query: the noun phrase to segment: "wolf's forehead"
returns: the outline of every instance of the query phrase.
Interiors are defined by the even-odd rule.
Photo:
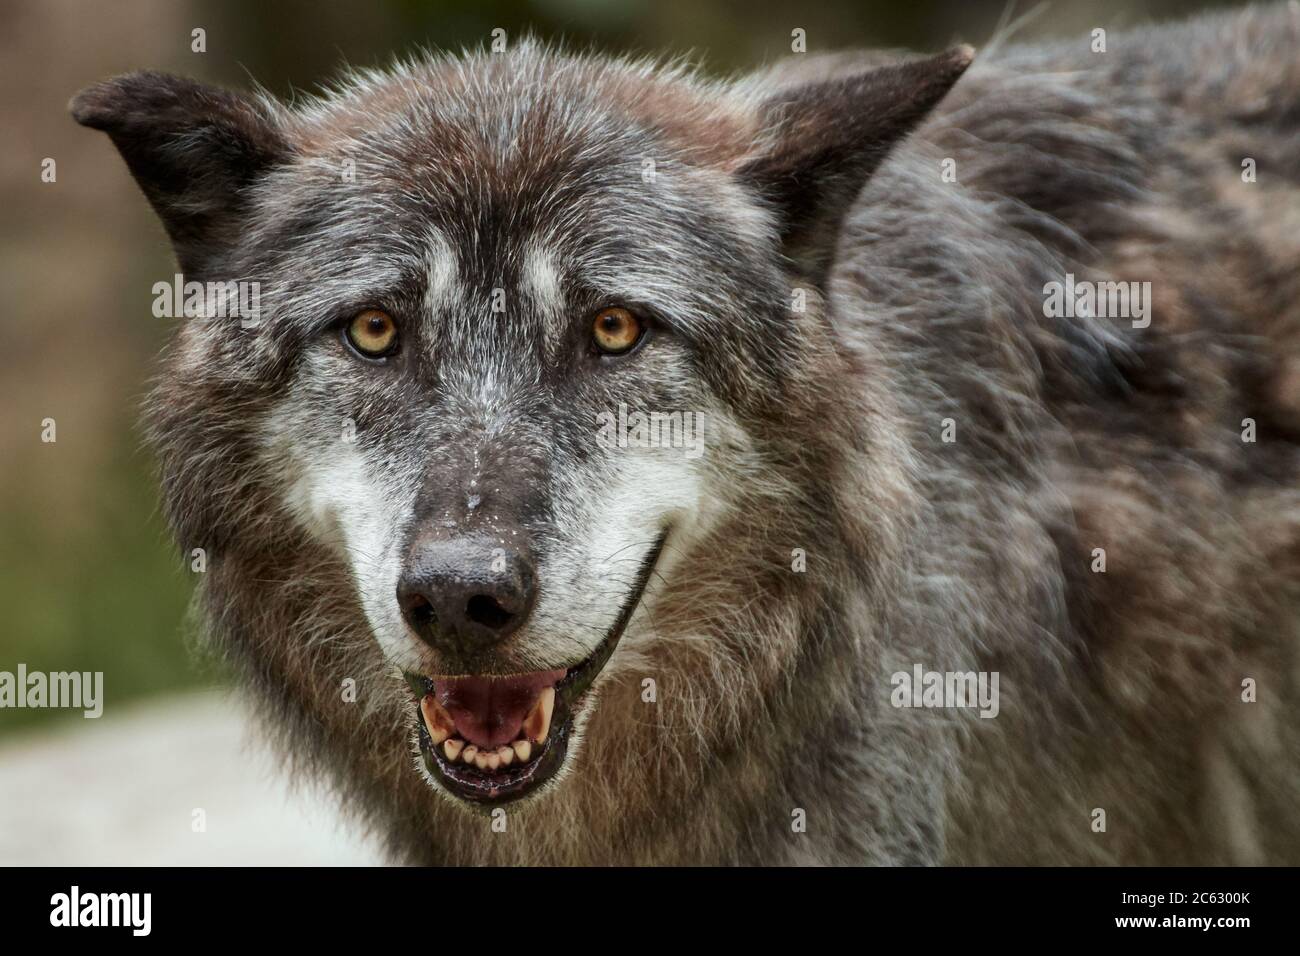
[[[424,288],[421,305],[429,317],[452,316],[472,310],[474,299],[489,311],[506,309],[511,298],[524,300],[543,327],[558,336],[565,311],[565,285],[570,273],[565,266],[560,246],[550,230],[538,229],[521,233],[509,247],[493,249],[484,243],[463,242],[464,236],[432,225],[426,232],[426,252],[418,267]]]
[[[372,86],[301,117],[296,162],[272,179],[255,249],[292,272],[304,306],[325,296],[375,299],[391,287],[416,300],[432,336],[476,337],[493,333],[470,323],[504,309],[510,328],[555,344],[580,311],[606,300],[652,304],[658,313],[687,327],[718,311],[719,284],[706,277],[727,275],[740,290],[757,284],[738,274],[744,264],[763,261],[775,235],[763,212],[695,140],[718,136],[716,114],[704,112],[702,93],[678,82],[638,73],[583,73],[595,66],[536,63],[533,72],[558,71],[543,82],[522,83],[509,69],[447,90],[447,77],[377,78]],[[305,291],[309,277],[318,293]]]
[[[663,155],[628,138],[618,150],[599,142],[584,150],[517,156],[480,151],[452,167],[430,140],[424,149],[404,144],[368,151],[349,167],[347,157],[313,158],[299,167],[306,175],[290,187],[295,196],[289,214],[271,216],[265,246],[274,253],[301,242],[305,258],[336,262],[342,268],[365,260],[367,280],[420,287],[427,312],[435,313],[494,298],[525,299],[544,317],[555,316],[565,293],[577,284],[595,292],[628,291],[604,288],[610,281],[620,285],[690,256],[690,247],[711,224],[702,203],[708,199],[695,173],[670,164],[665,176]]]
[[[353,230],[401,232],[405,246],[420,246],[419,254],[439,263],[438,278],[445,280],[453,262],[463,276],[490,272],[493,279],[539,278],[544,259],[539,248],[567,245],[573,254],[593,250],[602,239],[618,233],[605,227],[622,217],[635,220],[646,204],[654,208],[674,192],[673,182],[650,190],[642,175],[647,163],[664,160],[664,149],[650,135],[611,116],[576,118],[539,100],[514,104],[478,104],[474,110],[410,109],[395,116],[378,117],[364,129],[311,155],[299,166],[309,171],[303,203],[330,209],[324,218]]]

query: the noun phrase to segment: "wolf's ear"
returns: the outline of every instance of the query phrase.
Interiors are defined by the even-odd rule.
[[[68,105],[75,121],[108,134],[165,226],[184,271],[195,270],[236,243],[247,187],[291,150],[270,112],[256,101],[231,92],[183,78],[155,72],[138,72],[108,80],[83,89]]]
[[[869,71],[784,89],[760,104],[760,122],[766,137],[759,153],[745,161],[736,173],[773,205],[780,219],[785,251],[809,279],[819,284],[825,279],[843,218],[862,186],[896,143],[911,131],[939,102],[972,62],[974,49],[962,45],[934,57],[880,67]]]

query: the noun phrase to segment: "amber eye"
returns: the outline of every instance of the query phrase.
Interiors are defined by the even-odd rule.
[[[365,356],[375,358],[381,357],[392,351],[396,344],[398,335],[396,323],[387,313],[374,309],[368,309],[357,314],[346,327],[346,335],[352,346]]]
[[[592,333],[593,341],[599,351],[606,354],[620,354],[628,351],[639,341],[643,332],[643,325],[628,309],[613,307],[600,311],[594,319]]]

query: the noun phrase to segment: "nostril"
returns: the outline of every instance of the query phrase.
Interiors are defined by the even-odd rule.
[[[445,537],[433,532],[417,537],[410,546],[396,589],[397,609],[412,636],[446,657],[446,663],[466,663],[464,656],[483,651],[505,640],[528,620],[536,597],[536,574],[530,555],[524,550],[507,550],[505,566],[499,566],[498,541],[474,535]]]
[[[405,611],[409,621],[416,626],[432,623],[435,617],[432,605],[424,596],[416,594],[407,599]]]
[[[505,626],[514,616],[511,612],[507,610],[493,597],[486,595],[475,595],[469,599],[466,608],[466,616],[471,621],[492,629],[497,630]]]

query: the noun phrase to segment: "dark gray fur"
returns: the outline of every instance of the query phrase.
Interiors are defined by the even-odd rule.
[[[94,86],[72,104],[77,120],[110,132],[166,224],[191,278],[260,278],[267,319],[254,333],[188,321],[179,331],[147,415],[180,544],[210,550],[200,601],[214,640],[239,664],[295,766],[323,774],[401,859],[419,862],[1300,863],[1300,669],[1300,12],[1290,4],[1110,36],[1106,54],[1090,53],[1087,38],[982,55],[922,122],[966,62],[961,54],[869,74],[854,56],[792,62],[731,85],[639,64],[570,57],[528,44],[501,55],[420,59],[294,108],[144,73]],[[291,467],[267,451],[269,418],[319,460],[349,415],[377,487],[460,488],[469,448],[482,448],[501,484],[492,508],[519,514],[545,553],[578,555],[591,511],[584,490],[625,479],[631,466],[591,448],[589,413],[624,400],[645,408],[708,408],[736,426],[711,443],[699,481],[717,516],[705,524],[672,515],[675,553],[606,673],[564,780],[511,813],[507,835],[435,794],[412,768],[410,698],[361,610],[369,597],[343,551],[285,504]],[[913,667],[1000,672],[1000,716],[892,708],[890,674]],[[1065,274],[1153,283],[1153,323],[1044,317],[1043,286]],[[409,318],[412,349],[380,371],[324,353],[323,329],[374,303]],[[629,295],[658,317],[664,333],[621,367],[587,363],[576,318]],[[563,308],[549,312],[526,289],[528,241],[542,229],[560,267]],[[461,295],[447,308],[427,304],[431,227],[455,250]],[[554,580],[594,623],[625,594],[626,580]],[[515,647],[493,667],[553,665],[557,643]],[[514,303],[503,322],[486,316],[492,288]],[[645,675],[658,680],[659,704],[640,701]],[[646,157],[662,172],[655,189],[639,178]],[[359,680],[358,703],[340,699],[345,677]],[[1241,702],[1243,678],[1258,682],[1258,703]],[[1241,181],[1242,158],[1257,160],[1258,182]],[[794,548],[807,550],[807,573],[790,570]],[[807,311],[790,310],[795,287],[808,289]],[[1093,548],[1106,549],[1107,572],[1091,572]],[[956,159],[957,183],[941,181],[943,159]],[[1242,419],[1257,422],[1258,441],[1241,441]]]

